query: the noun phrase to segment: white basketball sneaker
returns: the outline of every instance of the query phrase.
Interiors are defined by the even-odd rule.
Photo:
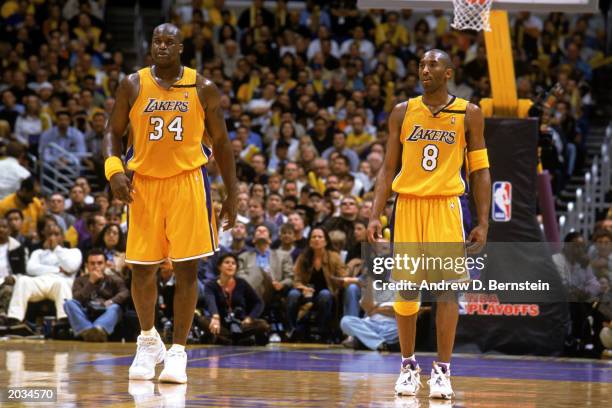
[[[404,396],[415,396],[418,391],[421,387],[420,374],[420,367],[417,365],[411,365],[409,361],[405,361],[407,362],[402,364],[402,365],[400,374],[396,382],[395,387],[395,391],[397,395]]]
[[[187,358],[185,351],[178,351],[171,349],[167,352],[164,364],[164,368],[159,377],[159,381],[164,382],[183,384],[187,382],[187,376],[186,372]]]
[[[163,361],[166,354],[166,349],[159,335],[147,336],[139,335],[137,339],[137,352],[132,364],[129,369],[129,380],[152,380],[155,376],[155,366]]]
[[[430,387],[430,398],[437,398],[449,400],[454,396],[450,380],[450,369],[443,372],[442,368],[434,362],[432,368],[430,380],[427,381]]]

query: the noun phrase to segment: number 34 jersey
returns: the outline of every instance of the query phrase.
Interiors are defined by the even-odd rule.
[[[420,197],[460,196],[465,192],[465,184],[461,173],[466,149],[465,124],[466,109],[468,101],[452,96],[450,102],[440,111],[435,116],[423,102],[421,96],[409,100],[402,126],[400,135],[402,151],[401,168],[394,180],[391,189],[397,193]]]
[[[130,111],[129,116],[132,132],[132,143],[127,152],[128,168],[141,175],[157,178],[168,178],[200,167],[206,164],[208,160],[202,145],[202,140],[205,130],[205,114],[197,94],[195,70],[184,67],[182,78],[169,89],[165,89],[156,82],[149,67],[138,71],[140,83],[139,94]]]

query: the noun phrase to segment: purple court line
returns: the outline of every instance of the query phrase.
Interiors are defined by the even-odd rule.
[[[188,350],[189,363],[189,368],[207,368],[211,367],[243,369],[363,373],[370,374],[397,374],[399,367],[399,354],[380,354],[372,352],[355,352],[351,353],[329,350],[323,351],[315,349],[279,349],[231,347],[213,347]],[[612,383],[612,364],[598,361],[573,361],[549,359],[522,359],[496,358],[490,355],[469,357],[459,356],[453,358],[452,365],[453,375],[470,377],[515,379]],[[81,363],[88,365],[130,365],[133,357],[129,356]],[[416,356],[425,374],[427,374],[434,358],[430,356]]]

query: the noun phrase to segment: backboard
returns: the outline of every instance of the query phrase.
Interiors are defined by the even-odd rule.
[[[593,13],[598,11],[598,6],[599,0],[493,0],[492,8],[510,11],[555,12],[578,13]],[[358,0],[358,7],[362,9],[374,8],[379,9],[393,10],[410,9],[453,9],[453,4],[452,0]]]

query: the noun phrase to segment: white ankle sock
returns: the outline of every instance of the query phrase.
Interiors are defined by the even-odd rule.
[[[149,330],[141,330],[141,335],[146,336],[155,336],[159,337],[159,335],[155,327],[153,327]]]
[[[173,351],[184,352],[185,348],[185,346],[177,344],[173,344],[170,349],[169,351]]]

